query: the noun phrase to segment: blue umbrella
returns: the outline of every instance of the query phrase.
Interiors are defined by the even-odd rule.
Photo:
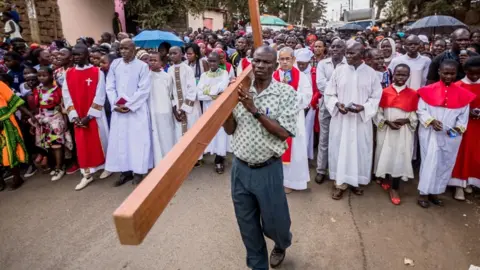
[[[160,44],[164,42],[168,43],[173,46],[183,46],[184,42],[178,37],[172,33],[164,31],[156,30],[145,30],[133,38],[134,43],[137,47],[146,48],[158,48]]]

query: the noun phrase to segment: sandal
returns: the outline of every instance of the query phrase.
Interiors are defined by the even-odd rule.
[[[352,187],[350,188],[352,192],[356,195],[361,196],[364,194],[364,190],[359,187]]]
[[[375,182],[379,185],[382,185],[383,181],[381,178],[377,178],[376,180],[375,178]]]
[[[393,191],[395,190],[391,189],[389,193],[391,201],[394,205],[398,205],[401,203],[400,196],[399,198],[397,193],[397,195],[393,194]]]
[[[289,194],[293,192],[293,189],[292,189],[285,187],[284,186],[284,190],[285,194]]]
[[[390,190],[391,186],[390,184],[386,183],[382,183],[381,185],[382,189],[384,189],[386,191]]]
[[[332,199],[336,200],[340,200],[343,196],[344,190],[338,188],[334,188],[332,195]]]

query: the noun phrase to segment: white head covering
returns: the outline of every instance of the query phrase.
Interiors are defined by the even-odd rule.
[[[384,62],[386,63],[390,63],[392,59],[396,56],[396,46],[395,41],[391,38],[383,38],[378,44],[378,49],[382,50],[381,49],[381,45],[386,39],[389,42],[392,48],[392,54],[388,57],[389,58],[385,57]]]
[[[306,48],[302,48],[295,51],[295,57],[298,62],[309,62],[313,56],[313,52],[310,49]]]
[[[424,35],[420,35],[418,36],[421,41],[425,43],[429,43],[428,37]]]

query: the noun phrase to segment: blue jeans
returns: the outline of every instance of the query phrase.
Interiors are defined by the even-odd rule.
[[[233,202],[236,216],[242,238],[247,251],[247,266],[252,269],[259,270],[269,270],[268,258],[268,254],[264,235],[271,239],[275,242],[275,247],[284,250],[288,248],[291,244],[292,235],[290,231],[291,222],[287,200],[283,185],[283,166],[280,159],[262,168],[253,169],[234,157],[231,173],[231,189]]]

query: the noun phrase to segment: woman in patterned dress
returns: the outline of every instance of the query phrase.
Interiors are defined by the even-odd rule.
[[[13,182],[10,186],[11,191],[19,187],[23,184],[23,180],[20,175],[19,164],[27,162],[28,157],[25,145],[21,131],[15,117],[15,113],[18,109],[24,114],[31,118],[33,123],[37,122],[28,109],[23,106],[24,102],[21,98],[14,94],[9,85],[12,81],[11,77],[3,73],[4,74],[0,74],[0,165],[6,168],[10,168],[13,175]],[[6,184],[1,173],[0,176],[0,191],[5,190]]]
[[[36,145],[41,148],[53,154],[55,161],[55,169],[51,171],[52,181],[56,181],[62,178],[66,172],[63,167],[64,153],[68,153],[73,147],[72,137],[67,127],[67,123],[62,112],[62,92],[60,88],[54,84],[53,72],[51,68],[47,67],[42,67],[38,72],[38,79],[41,85],[34,90],[34,96],[38,111],[36,117],[40,125],[35,126]],[[45,157],[38,157],[37,159]]]

